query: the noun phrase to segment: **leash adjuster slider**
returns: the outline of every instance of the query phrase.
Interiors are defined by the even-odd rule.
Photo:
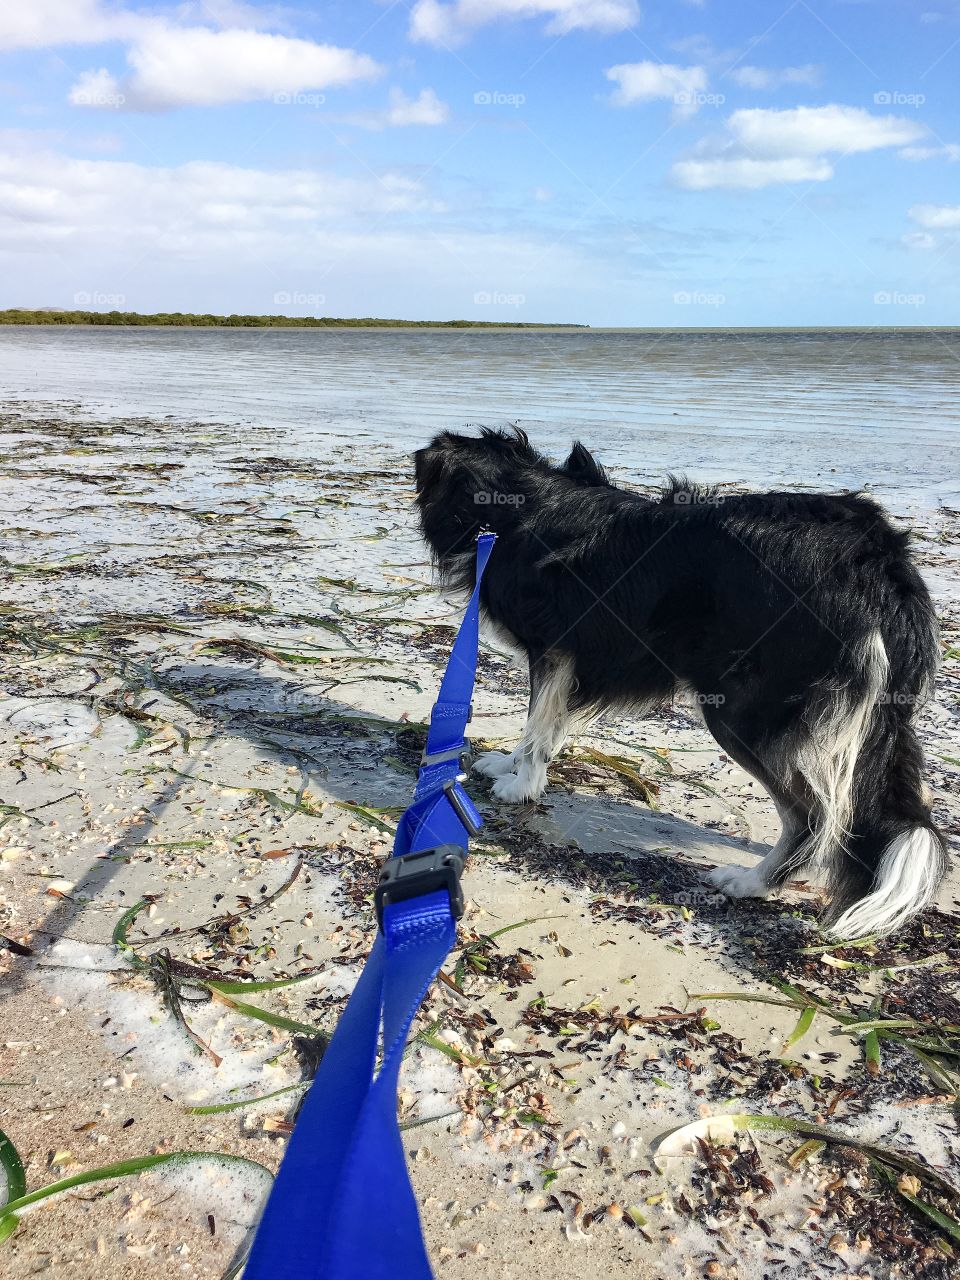
[[[466,856],[465,850],[458,845],[446,844],[427,850],[391,856],[384,863],[375,893],[375,907],[380,930],[383,931],[383,912],[385,906],[425,895],[445,888],[449,894],[451,913],[455,919],[460,919],[464,911],[464,897],[460,879]]]
[[[439,752],[430,752],[424,749],[421,756],[420,767],[431,766],[456,760],[459,768],[459,781],[464,781],[469,774],[473,761],[472,749],[469,740],[464,739],[463,745]]]

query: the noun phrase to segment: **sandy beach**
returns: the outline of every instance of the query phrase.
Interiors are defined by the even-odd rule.
[[[83,404],[20,401],[0,407],[2,747],[0,842],[0,1126],[20,1153],[29,1191],[113,1162],[185,1151],[210,1155],[81,1185],[32,1207],[0,1247],[5,1276],[218,1277],[235,1273],[303,1092],[372,942],[372,886],[412,784],[427,716],[459,612],[435,593],[411,510],[409,449],[364,439],[331,441],[326,457],[248,435],[238,424],[96,414]],[[460,944],[425,1004],[404,1072],[400,1116],[433,1263],[440,1277],[738,1277],[957,1276],[960,1241],[947,1227],[957,1209],[935,1179],[957,1180],[956,1056],[931,1050],[931,1039],[960,1021],[960,880],[954,869],[933,909],[899,936],[855,948],[829,947],[816,929],[817,885],[795,881],[780,900],[731,905],[704,882],[705,868],[758,858],[779,829],[765,792],[720,752],[692,709],[674,704],[643,720],[609,717],[565,751],[539,804],[500,806],[479,777],[469,785],[487,823],[469,862]],[[935,698],[919,720],[937,818],[954,846],[960,830],[960,512],[917,501],[894,515],[910,528],[940,616],[945,659]],[[491,643],[484,646],[476,696],[475,743],[509,745],[524,721],[526,674]],[[671,1154],[653,1145],[677,1125],[741,1112],[798,1123],[800,1129],[736,1133]],[[230,984],[298,979],[269,991]],[[826,1145],[811,1141],[802,1123],[823,1126]],[[905,1156],[931,1172],[921,1177],[896,1164]]]

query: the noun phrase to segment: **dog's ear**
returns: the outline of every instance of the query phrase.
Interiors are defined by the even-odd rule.
[[[578,440],[574,444],[569,456],[558,470],[579,484],[590,486],[606,486],[610,483],[604,469],[583,445]]]

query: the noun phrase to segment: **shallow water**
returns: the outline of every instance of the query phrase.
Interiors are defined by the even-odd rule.
[[[46,404],[72,402],[89,414],[153,416],[238,426],[252,448],[317,459],[329,456],[332,439],[355,444],[367,439],[413,450],[438,429],[519,421],[547,451],[561,452],[576,435],[630,479],[650,481],[674,470],[700,479],[837,488],[870,487],[896,510],[960,504],[957,446],[960,435],[960,331],[717,331],[249,330],[65,327],[7,327],[0,329],[0,398]]]

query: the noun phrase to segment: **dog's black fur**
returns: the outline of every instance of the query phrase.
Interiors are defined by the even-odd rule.
[[[893,527],[875,501],[862,496],[773,492],[725,496],[675,480],[654,500],[616,486],[579,442],[561,467],[550,464],[520,431],[483,430],[478,437],[444,433],[416,453],[416,481],[422,531],[446,587],[472,588],[475,536],[484,527],[499,535],[481,591],[483,609],[529,656],[532,688],[560,657],[572,667],[569,701],[572,712],[646,706],[692,690],[720,747],[764,784],[797,828],[793,846],[773,871],[773,888],[815,853],[829,865],[833,919],[867,896],[895,900],[896,910],[873,912],[877,928],[895,927],[929,900],[943,871],[943,849],[923,793],[921,753],[911,720],[932,682],[939,656],[932,603],[907,550],[907,536]],[[918,844],[925,866],[892,870],[881,862],[892,841],[914,830],[927,833]],[[850,802],[842,830],[829,831],[846,766],[851,767]],[[852,734],[849,760],[811,761]]]

